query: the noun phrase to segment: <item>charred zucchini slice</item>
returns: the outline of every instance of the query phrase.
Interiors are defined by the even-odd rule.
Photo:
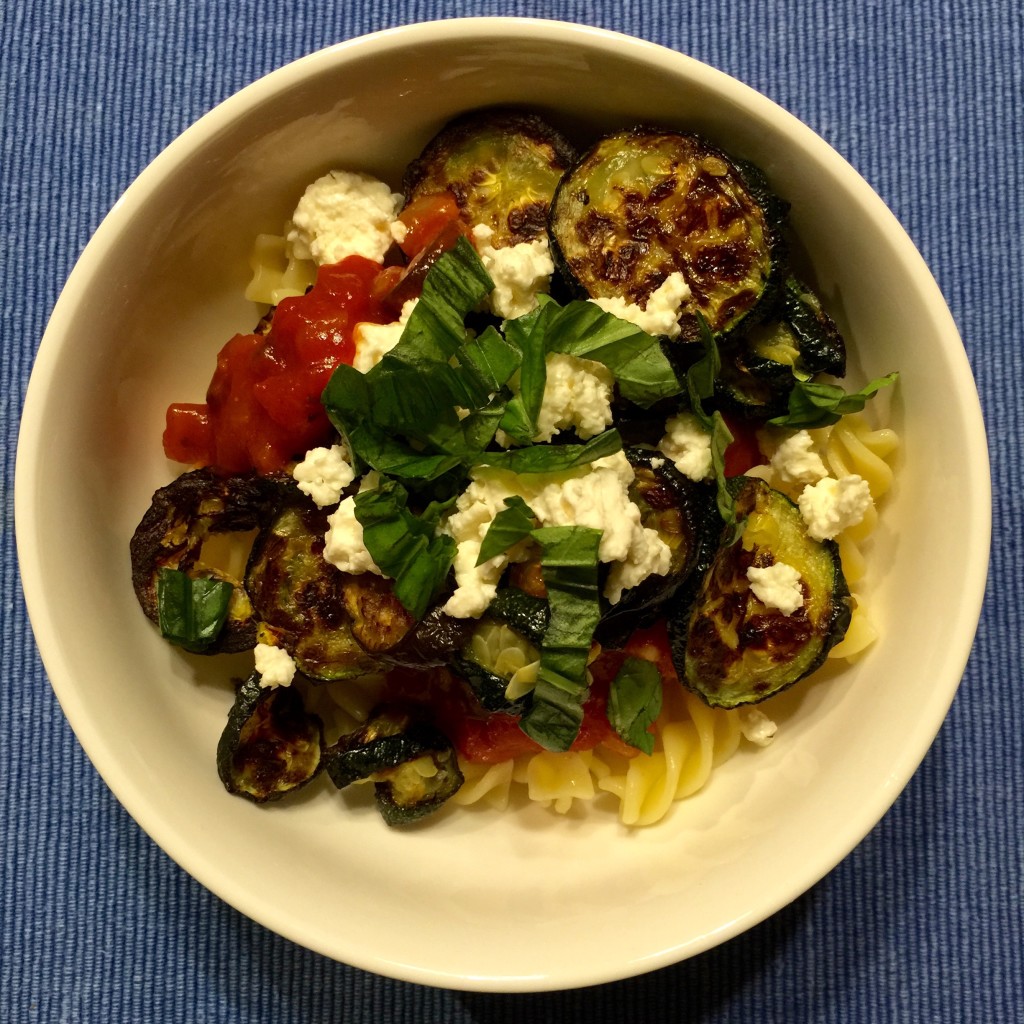
[[[787,407],[789,394],[798,379],[807,380],[823,372],[840,378],[845,375],[846,355],[844,340],[838,328],[813,291],[791,275],[785,282],[780,318],[755,325],[722,354],[723,360],[718,390],[723,406],[738,412],[764,417],[769,417],[783,413]]]
[[[219,635],[205,646],[202,653],[238,652],[255,646],[257,629],[250,602],[242,583],[216,567],[203,563],[203,544],[213,534],[244,533],[261,528],[271,520],[284,500],[287,485],[282,479],[252,476],[219,476],[206,469],[185,473],[168,485],[156,491],[130,542],[133,586],[141,607],[149,618],[159,624],[159,581],[162,570],[179,570],[193,579],[213,579],[228,582],[233,586],[227,616]]]
[[[457,791],[464,781],[454,749],[446,737],[430,723],[415,717],[407,710],[393,706],[377,708],[361,729],[340,739],[328,749],[325,760],[326,771],[339,790],[364,779],[374,782],[377,806],[385,822],[391,826],[412,823],[436,811]]]
[[[263,688],[258,673],[253,673],[239,688],[217,748],[217,772],[228,791],[259,803],[275,800],[306,785],[318,774],[322,767],[323,742],[323,725],[318,716],[306,712],[300,694],[290,687]]]
[[[751,373],[764,379],[801,377],[809,378],[821,373],[844,377],[846,370],[846,353],[844,340],[836,324],[824,309],[819,297],[807,286],[791,275],[783,288],[782,315],[778,321],[755,326],[744,340],[743,347],[746,354],[746,364]]]
[[[326,512],[312,507],[291,505],[281,510],[255,541],[246,575],[246,588],[256,616],[291,654],[300,670],[314,680],[329,681],[355,677],[378,669],[382,662],[357,639],[356,629],[372,647],[393,642],[408,625],[382,593],[334,567],[323,558],[324,538],[327,529]],[[359,617],[354,629],[353,618],[346,609],[355,608]],[[375,622],[379,622],[383,640],[375,634]]]
[[[681,272],[692,293],[680,311],[681,337],[690,340],[699,338],[699,313],[715,334],[723,335],[762,314],[779,288],[784,251],[780,231],[783,204],[764,189],[764,176],[738,164],[698,135],[639,127],[605,137],[592,147],[563,178],[553,202],[549,226],[556,265],[587,297],[620,297],[645,309],[650,296],[673,272]]]
[[[454,195],[466,225],[485,224],[494,232],[490,242],[496,249],[534,240],[545,235],[550,204],[561,176],[574,159],[574,152],[566,140],[540,117],[513,109],[472,112],[451,122],[436,135],[406,171],[403,187],[407,200],[447,191]]]
[[[737,515],[743,519],[742,533],[734,543],[720,545],[687,620],[670,621],[674,657],[681,680],[711,706],[727,708],[759,702],[804,678],[821,665],[831,647],[845,635],[851,612],[849,594],[834,541],[819,542],[809,537],[798,509],[787,497],[756,478],[738,477],[735,482]],[[804,603],[789,615],[762,603],[753,593],[746,572],[752,565],[761,568],[784,562],[799,573]]]
[[[707,568],[717,544],[721,521],[717,513],[714,490],[710,485],[692,482],[656,451],[639,447],[626,448],[626,455],[634,470],[634,479],[629,488],[629,497],[640,508],[642,526],[656,531],[672,552],[669,573],[663,576],[651,576],[635,587],[625,590],[619,602],[605,612],[597,635],[605,646],[616,646],[628,637],[629,632],[641,625],[693,577],[699,579]]]

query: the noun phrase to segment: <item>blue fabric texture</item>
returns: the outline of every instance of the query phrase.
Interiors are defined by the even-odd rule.
[[[1019,0],[721,0],[714,4],[679,4],[666,0],[380,0],[376,4],[264,0],[56,0],[0,4],[0,202],[6,237],[0,247],[3,503],[0,585],[4,626],[0,652],[0,1020],[7,1022],[398,1022],[617,1022],[652,1019],[728,1022],[1016,1022],[1024,1006],[1022,654],[1024,562],[1022,368],[1024,198],[1019,118],[1024,92],[1024,34]],[[637,979],[580,991],[528,996],[465,995],[378,978],[310,953],[245,919],[186,875],[145,836],[107,790],[81,750],[49,689],[27,620],[19,584],[13,529],[13,475],[18,423],[33,357],[58,292],[89,236],[126,186],[183,128],[252,79],[323,45],[389,26],[440,17],[495,14],[550,17],[618,29],[684,51],[743,80],[798,115],[852,162],[892,208],[928,261],[953,311],[978,382],[990,437],[995,503],[994,540],[987,602],[963,685],[932,750],[889,814],[837,869],[791,906],[734,941],[682,964]]]

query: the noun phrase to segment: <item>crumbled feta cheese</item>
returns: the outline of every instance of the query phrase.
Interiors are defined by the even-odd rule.
[[[561,353],[551,353],[546,358],[546,381],[541,407],[538,414],[535,442],[547,442],[560,430],[573,429],[581,439],[586,440],[600,433],[612,423],[611,401],[614,387],[614,374],[601,363]]]
[[[470,484],[457,501],[455,510],[443,528],[458,544],[454,566],[457,588],[443,609],[454,617],[476,617],[483,613],[493,596],[502,571],[516,552],[499,555],[480,566],[475,565],[483,537],[508,495],[516,494],[523,498],[536,514],[541,525],[582,525],[602,530],[598,558],[612,564],[604,595],[614,603],[621,599],[622,591],[652,574],[668,572],[671,552],[655,531],[643,528],[638,507],[629,498],[628,487],[633,478],[633,470],[622,451],[570,473],[518,475],[484,467],[473,471]]]
[[[409,299],[404,305],[398,320],[388,324],[378,324],[367,322],[361,322],[354,327],[353,335],[356,351],[352,366],[364,374],[381,361],[382,357],[397,345],[418,299]]]
[[[259,682],[261,687],[270,688],[281,686],[288,687],[293,680],[296,670],[296,666],[290,655],[283,648],[259,642],[254,649],[255,668],[260,677]]]
[[[819,454],[813,450],[813,439],[807,430],[801,430],[786,438],[775,451],[770,461],[773,470],[782,482],[812,484],[827,476],[828,472]]]
[[[768,608],[780,610],[785,616],[789,616],[804,604],[804,593],[800,583],[801,575],[795,568],[784,562],[776,562],[768,566],[762,567],[751,566],[747,569],[746,577],[756,598]]]
[[[711,436],[704,430],[694,413],[684,412],[670,418],[666,421],[665,434],[657,446],[673,463],[678,471],[691,480],[698,481],[708,478],[712,472]]]
[[[300,491],[310,496],[317,506],[324,507],[338,503],[342,492],[354,479],[355,473],[348,460],[349,454],[346,448],[340,444],[329,447],[318,447],[307,452],[305,458],[294,467],[292,474]]]
[[[488,225],[478,224],[473,229],[473,236],[481,261],[494,282],[494,288],[489,298],[490,306],[495,315],[508,319],[515,318],[531,311],[538,305],[537,295],[548,291],[554,267],[546,237],[497,249],[489,244],[494,232]]]
[[[620,297],[599,297],[591,300],[607,312],[632,323],[647,333],[675,338],[680,334],[679,318],[682,305],[692,294],[681,272],[674,272],[668,276],[650,296],[643,308]]]
[[[331,171],[309,185],[294,211],[286,239],[292,254],[299,259],[313,259],[319,264],[333,264],[351,255],[360,255],[380,262],[394,240],[391,226],[403,200],[402,196],[392,193],[387,185],[365,174],[345,171]]]
[[[336,509],[328,518],[328,530],[325,536],[324,558],[342,571],[354,574],[370,572],[383,576],[383,572],[376,564],[363,542],[363,529],[354,512],[355,499],[351,496],[341,502]],[[379,475],[371,470],[363,479],[360,485],[360,492],[377,487]]]
[[[814,484],[806,485],[798,498],[798,506],[808,529],[809,536],[816,540],[832,539],[847,528],[858,524],[873,503],[867,482],[857,474],[849,474],[838,479],[827,477]]]
[[[759,746],[768,746],[774,738],[778,728],[777,724],[759,709],[754,707],[739,708],[739,722],[741,734],[749,741]]]

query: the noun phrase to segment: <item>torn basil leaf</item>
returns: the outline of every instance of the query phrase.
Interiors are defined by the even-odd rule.
[[[519,474],[556,473],[569,471],[616,453],[622,449],[621,438],[617,430],[612,429],[595,436],[582,445],[576,444],[557,445],[551,444],[538,444],[527,447],[502,451],[480,453],[474,460],[476,465],[484,465]]]
[[[649,755],[654,751],[654,737],[649,730],[660,714],[662,702],[662,679],[657,665],[644,659],[628,656],[611,684],[608,702],[608,720],[618,735],[628,744]]]
[[[180,570],[164,568],[159,571],[157,583],[158,622],[162,635],[171,642],[193,653],[202,653],[216,640],[226,619],[233,590],[232,584],[223,580],[202,577],[194,578]]]
[[[768,420],[770,424],[796,430],[817,428],[834,424],[844,415],[860,412],[868,400],[884,387],[894,384],[898,378],[898,372],[893,372],[870,382],[857,392],[847,393],[842,387],[832,384],[798,380],[790,393],[787,413]]]
[[[395,481],[384,478],[376,489],[359,492],[355,497],[355,515],[363,529],[363,542],[379,568],[395,581],[394,594],[415,619],[421,619],[444,583],[453,560],[456,548],[455,541],[449,536],[436,534],[436,527],[442,513],[448,509],[455,499],[442,503],[431,503],[420,517],[416,515],[407,507],[408,496],[404,487]]]
[[[476,565],[480,565],[494,557],[505,552],[529,535],[536,527],[536,515],[519,495],[512,495],[504,499],[505,508],[499,511],[491,523],[483,539]]]
[[[538,682],[532,693],[530,706],[520,721],[521,729],[544,748],[554,751],[567,751],[578,734],[583,715],[582,705],[587,691],[587,666],[593,637],[600,615],[598,576],[600,530],[578,525],[536,528],[531,535],[540,544],[542,574],[548,597],[550,616],[542,642]]]

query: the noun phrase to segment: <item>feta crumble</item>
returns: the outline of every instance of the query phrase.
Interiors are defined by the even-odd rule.
[[[328,530],[325,536],[324,558],[341,571],[355,574],[370,572],[383,576],[382,570],[378,567],[364,544],[362,527],[355,515],[355,498],[351,496],[342,501],[334,512],[328,516]],[[359,488],[360,492],[376,488],[379,478],[377,472],[371,471],[363,478]]]
[[[286,687],[290,686],[296,671],[296,665],[287,651],[280,647],[259,642],[254,649],[255,668],[260,677],[259,682],[262,688]]]
[[[403,200],[401,195],[393,194],[388,186],[366,174],[335,170],[321,177],[308,186],[294,211],[286,238],[290,252],[296,259],[311,259],[320,264],[336,263],[351,255],[360,255],[380,262],[395,239],[392,227]]]
[[[538,303],[537,295],[548,291],[554,267],[546,237],[497,249],[489,244],[494,232],[488,225],[478,224],[471,231],[482,263],[494,282],[494,288],[489,297],[490,308],[495,315],[508,319],[518,317],[535,309]]]
[[[814,484],[806,485],[798,498],[798,506],[808,529],[809,536],[816,540],[832,539],[844,530],[860,523],[872,503],[868,482],[857,474],[850,474],[836,479],[828,476]]]
[[[346,448],[340,444],[329,447],[318,447],[307,452],[305,458],[294,467],[292,475],[300,491],[308,495],[319,508],[336,504],[340,501],[341,493],[354,480],[355,472],[348,460],[349,454]]]
[[[601,363],[562,353],[550,353],[546,359],[546,381],[541,407],[538,415],[535,442],[548,442],[559,431],[572,428],[583,441],[600,433],[613,422],[611,403],[614,386],[614,377],[611,371]]]
[[[666,422],[664,435],[658,445],[659,450],[670,460],[681,474],[696,482],[710,477],[712,473],[712,465],[711,436],[704,430],[694,413],[685,412],[669,418]]]
[[[517,475],[504,471],[482,467],[473,471],[470,484],[457,500],[456,510],[442,527],[457,543],[454,565],[456,588],[443,610],[454,617],[479,617],[493,598],[504,567],[517,556],[517,551],[503,553],[479,566],[475,565],[484,535],[509,494],[520,495],[533,510],[542,526],[579,525],[602,530],[598,556],[602,562],[612,563],[604,594],[613,603],[620,601],[623,590],[640,582],[649,575],[667,573],[672,553],[655,531],[642,527],[640,509],[629,499],[628,490],[634,471],[622,451],[570,473]]]
[[[759,746],[765,747],[769,745],[775,737],[778,728],[777,724],[758,708],[753,707],[739,708],[739,724],[741,733],[745,739]]]
[[[353,335],[356,351],[352,366],[364,374],[380,362],[382,358],[398,344],[418,299],[409,299],[404,305],[398,320],[388,324],[379,324],[368,322],[361,322],[354,327]]]
[[[782,482],[791,483],[813,484],[828,476],[828,472],[819,454],[813,450],[813,439],[807,430],[801,430],[791,435],[782,442],[771,457],[770,463],[773,470]]]
[[[751,566],[747,569],[746,577],[756,598],[768,608],[780,610],[787,617],[804,605],[804,592],[800,584],[801,576],[797,569],[784,562],[776,562],[771,565],[763,567]]]
[[[679,318],[682,305],[692,294],[681,272],[674,272],[668,276],[650,296],[643,308],[620,297],[598,297],[590,300],[607,312],[632,323],[647,333],[675,338],[680,334]]]

